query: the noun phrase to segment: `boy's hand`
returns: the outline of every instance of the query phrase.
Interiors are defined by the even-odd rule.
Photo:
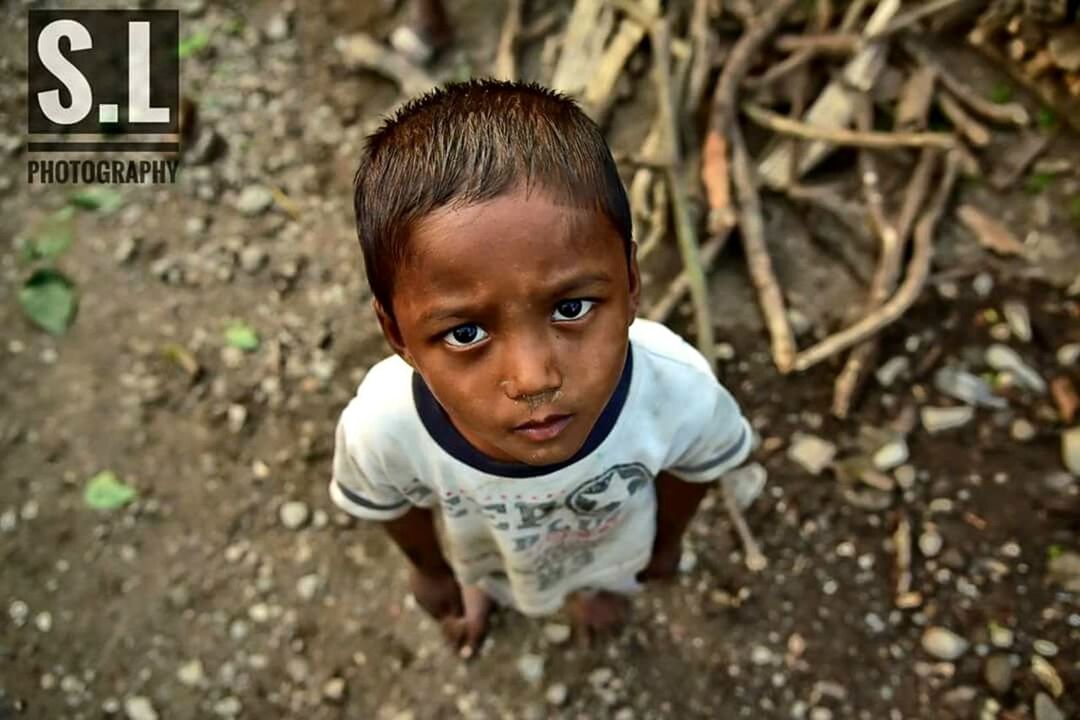
[[[418,605],[436,620],[441,620],[447,617],[460,616],[463,612],[463,607],[460,587],[452,572],[426,573],[413,566],[410,576],[410,589]]]
[[[665,543],[654,546],[653,553],[647,566],[637,575],[637,579],[642,582],[673,579],[677,574],[681,557],[681,543]]]
[[[479,648],[486,634],[488,617],[491,610],[491,600],[478,588],[473,586],[461,587],[452,573],[424,573],[413,567],[410,578],[410,587],[418,605],[439,622],[447,639],[463,658],[467,659]]]

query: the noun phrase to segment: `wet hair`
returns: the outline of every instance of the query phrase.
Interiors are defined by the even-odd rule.
[[[568,97],[539,85],[493,80],[473,80],[440,87],[406,103],[368,137],[354,181],[354,210],[367,278],[373,295],[391,316],[395,273],[409,258],[408,240],[415,223],[437,209],[448,206],[460,207],[487,201],[519,188],[539,188],[556,201],[575,207],[595,209],[604,214],[623,240],[628,263],[631,245],[631,218],[627,196],[601,129]]]

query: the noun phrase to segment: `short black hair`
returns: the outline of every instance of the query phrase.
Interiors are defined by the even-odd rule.
[[[407,260],[409,233],[416,222],[440,207],[485,202],[520,186],[539,186],[558,201],[577,207],[591,207],[603,213],[623,239],[628,263],[631,245],[631,217],[626,192],[601,130],[569,97],[536,84],[483,79],[445,85],[413,99],[394,112],[367,140],[354,181],[354,210],[370,291],[392,318],[392,297],[396,270]]]

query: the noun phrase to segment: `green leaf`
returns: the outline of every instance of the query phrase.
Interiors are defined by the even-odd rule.
[[[32,244],[26,246],[33,259],[42,258],[55,258],[67,250],[74,238],[74,208],[65,207],[49,216],[42,224],[39,231]]]
[[[207,47],[209,43],[210,37],[208,33],[204,31],[199,31],[181,41],[178,46],[178,58],[185,58],[198,53]]]
[[[58,271],[47,268],[35,271],[19,291],[18,299],[25,313],[36,324],[51,333],[58,335],[66,330],[74,316],[77,304],[74,286],[68,278]]]
[[[1039,127],[1044,130],[1052,130],[1057,126],[1058,120],[1055,114],[1050,110],[1046,108],[1040,108],[1036,114],[1036,119]]]
[[[85,502],[92,508],[100,510],[114,510],[132,501],[137,495],[135,489],[119,480],[113,471],[107,470],[94,475],[87,484],[84,495]]]
[[[229,345],[248,352],[253,351],[259,347],[260,341],[259,337],[255,329],[240,321],[229,326],[225,332],[225,337],[226,341]]]
[[[1014,94],[1014,90],[1012,86],[1005,82],[999,82],[994,85],[989,94],[989,97],[992,102],[1000,104],[1006,103],[1011,101]]]
[[[124,199],[121,193],[111,188],[103,186],[95,186],[74,193],[69,197],[69,202],[76,207],[89,210],[99,210],[103,213],[108,214],[113,212],[123,205]]]
[[[1055,544],[1048,546],[1047,552],[1047,556],[1049,560],[1053,560],[1062,555],[1064,551],[1060,545]]]
[[[1045,192],[1050,186],[1054,180],[1054,176],[1048,173],[1032,173],[1025,181],[1025,189],[1031,194],[1039,194]]]

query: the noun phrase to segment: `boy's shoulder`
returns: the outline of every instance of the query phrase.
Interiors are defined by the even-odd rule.
[[[630,341],[634,346],[647,355],[651,365],[655,366],[657,371],[667,375],[688,374],[692,376],[703,374],[715,380],[715,376],[706,359],[698,350],[669,328],[659,323],[642,318],[636,318],[629,328]]]
[[[396,354],[374,364],[365,375],[341,415],[341,424],[348,439],[368,446],[395,439],[403,439],[416,429],[417,424],[412,392],[413,369]]]

